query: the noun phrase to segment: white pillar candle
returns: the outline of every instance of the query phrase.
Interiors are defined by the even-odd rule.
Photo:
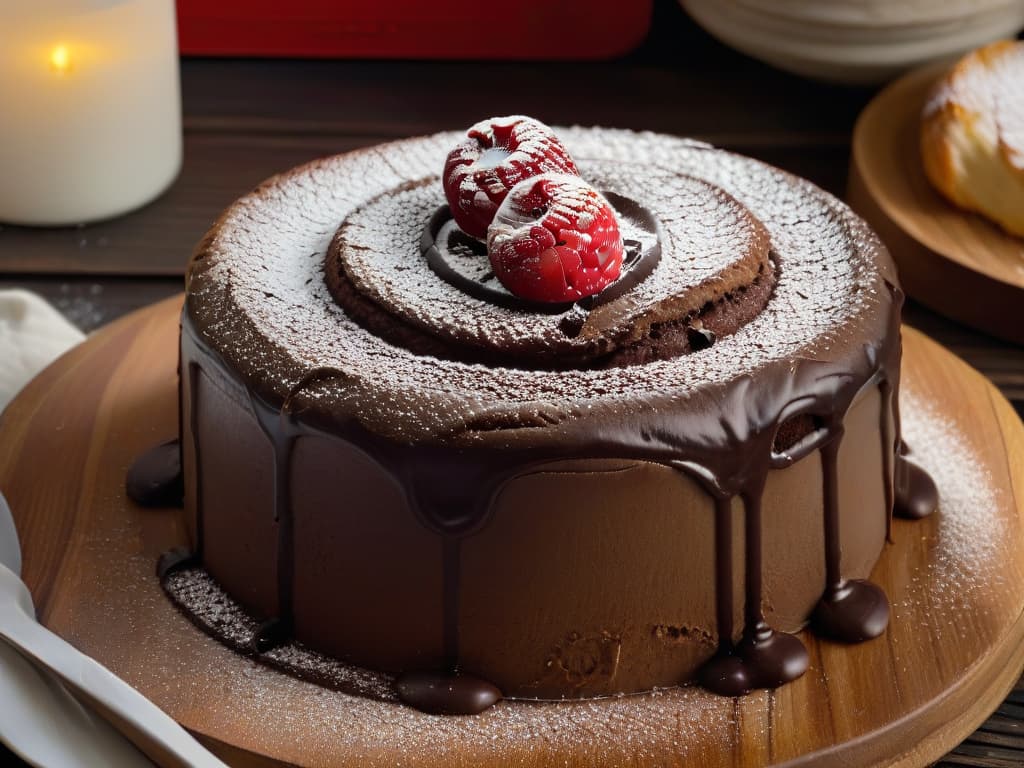
[[[182,160],[181,112],[174,0],[0,0],[0,222],[39,225],[75,224],[112,217],[141,206],[161,193],[176,177]]]

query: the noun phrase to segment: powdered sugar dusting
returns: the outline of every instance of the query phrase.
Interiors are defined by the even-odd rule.
[[[609,352],[622,342],[635,340],[637,326],[655,319],[661,310],[675,320],[732,290],[749,285],[768,260],[768,246],[762,226],[728,194],[702,181],[658,168],[603,162],[581,163],[581,171],[592,186],[643,202],[663,227],[662,257],[650,276],[624,296],[594,310],[578,335],[569,337],[559,328],[565,314],[515,311],[472,296],[434,274],[420,252],[420,237],[433,212],[444,202],[437,178],[430,178],[383,195],[347,217],[335,243],[348,278],[366,296],[408,322],[445,339],[515,355],[542,348],[549,354],[579,351],[600,345],[601,352]],[[486,258],[476,257],[484,265],[491,266]]]
[[[174,601],[181,605],[196,624],[236,651],[247,653],[259,628],[260,624],[242,609],[212,578],[204,569],[196,567],[170,573],[164,580],[164,588]],[[267,652],[261,658],[269,664],[297,676],[346,693],[388,701],[397,701],[390,676],[346,664],[308,649],[298,642],[292,642]]]
[[[526,371],[487,367],[417,355],[389,344],[352,321],[332,299],[323,279],[324,256],[336,228],[356,209],[382,193],[436,174],[457,134],[440,134],[322,160],[272,180],[228,210],[190,267],[189,310],[208,343],[242,374],[249,385],[280,398],[313,367],[330,367],[344,375],[321,382],[304,393],[302,405],[339,420],[355,419],[390,438],[413,442],[529,444],[567,439],[565,430],[594,418],[625,417],[639,407],[664,408],[681,399],[718,396],[717,390],[738,378],[772,366],[786,368],[798,357],[851,362],[863,355],[863,341],[883,339],[888,334],[893,267],[874,235],[844,205],[816,187],[759,162],[670,137],[613,130],[573,128],[558,132],[582,168],[639,163],[668,175],[685,173],[727,190],[766,225],[782,269],[774,297],[756,319],[701,354],[614,370]],[[544,429],[478,429],[477,425],[523,423],[523,413],[543,413]],[[633,198],[644,204],[642,179]],[[667,212],[661,223],[668,229],[675,225]]]
[[[1007,535],[1005,520],[994,512],[1006,504],[1003,492],[951,418],[938,412],[933,403],[906,390],[902,393],[901,405],[905,415],[903,429],[905,440],[911,448],[911,459],[925,468],[938,482],[940,504],[936,519],[935,544],[925,570],[914,574],[914,582],[929,587],[930,600],[942,609],[942,615],[951,615],[973,604],[978,590],[990,591],[992,586],[1003,583],[1003,542]],[[909,535],[924,535],[910,528]]]
[[[926,118],[950,105],[968,112],[972,131],[983,137],[989,146],[998,147],[1004,159],[1019,171],[1024,172],[1024,41],[1000,41],[973,52],[964,57],[931,96],[923,111]]]
[[[669,727],[679,737],[668,754],[675,759],[686,758],[688,746],[700,742],[703,750],[731,750],[734,712],[733,702],[694,688],[661,689],[647,694],[568,702],[503,701],[482,714],[469,717],[433,717],[398,703],[389,676],[347,665],[291,643],[267,654],[261,659],[294,675],[286,678],[266,668],[243,665],[230,682],[241,704],[240,711],[273,711],[272,733],[283,733],[294,727],[303,733],[316,732],[324,742],[315,749],[326,756],[339,750],[362,766],[472,764],[473,759],[516,758],[539,752],[564,757],[586,751],[600,764],[621,764],[635,760],[666,759],[664,739],[656,736]],[[216,585],[205,571],[196,567],[169,575],[164,584],[168,592],[196,621],[231,647],[245,648],[257,625]],[[281,747],[271,738],[264,746],[274,752]],[[291,701],[293,706],[277,708],[273,701]],[[249,729],[258,740],[264,729]]]
[[[444,184],[452,215],[467,233],[482,238],[486,236],[489,223],[508,192],[520,182],[533,175],[547,171],[576,174],[577,168],[550,127],[527,116],[514,115],[501,118],[485,119],[472,126],[458,144],[454,146],[444,163]]]

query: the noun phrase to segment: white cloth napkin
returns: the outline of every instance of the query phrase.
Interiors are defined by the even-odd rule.
[[[114,728],[68,692],[59,675],[97,698],[134,731],[149,736],[149,743],[177,757],[173,764],[210,768],[227,768],[223,764],[163,713],[107,671],[37,625],[29,594],[17,577],[21,556],[10,513],[0,494],[0,627],[0,742],[35,766],[46,768],[140,768],[154,764]],[[0,290],[0,411],[34,375],[85,337],[43,298],[24,290]],[[30,649],[28,657],[21,655],[11,637]],[[28,659],[32,655],[50,667],[46,671]],[[20,588],[21,601],[11,597],[12,584]]]
[[[30,765],[48,768],[152,768],[153,764],[109,724],[83,706],[51,675],[38,669],[5,642],[0,641],[0,703],[3,707],[3,716],[0,720],[0,740]]]
[[[27,382],[57,357],[82,340],[85,336],[64,318],[57,310],[40,297],[25,289],[0,290],[0,412]]]

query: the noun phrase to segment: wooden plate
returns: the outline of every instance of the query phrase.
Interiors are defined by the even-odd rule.
[[[915,71],[887,87],[867,105],[855,125],[847,196],[849,204],[877,230],[898,264],[902,283],[910,296],[943,314],[1004,339],[1024,345],[1024,325],[1019,316],[1024,298],[1024,238],[1013,237],[983,217],[957,208],[934,190],[924,173],[920,157],[918,130],[921,112],[930,87],[951,65],[942,64]]]
[[[858,646],[840,646],[805,636],[812,660],[810,672],[790,686],[733,700],[689,688],[587,702],[540,704],[506,701],[476,718],[431,717],[393,703],[351,697],[291,678],[233,653],[192,626],[165,598],[153,573],[157,555],[185,539],[179,511],[139,510],[123,494],[124,471],[137,454],[176,431],[176,336],[180,297],[148,308],[108,326],[46,370],[13,402],[0,421],[0,486],[14,511],[25,554],[24,571],[44,624],[129,681],[230,762],[238,765],[357,766],[657,766],[740,767],[766,765],[925,766],[965,738],[1008,693],[1024,665],[1024,428],[1006,401],[981,376],[923,335],[906,329],[903,399],[907,432],[917,459],[934,473],[942,494],[941,513],[919,523],[895,521],[894,538],[872,575],[893,601],[892,625],[884,638]]]

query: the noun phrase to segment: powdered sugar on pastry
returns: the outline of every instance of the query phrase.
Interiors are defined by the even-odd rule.
[[[1024,42],[998,41],[967,55],[936,85],[925,106],[921,132],[922,157],[926,173],[935,187],[955,204],[990,218],[1012,234],[1024,237]]]

